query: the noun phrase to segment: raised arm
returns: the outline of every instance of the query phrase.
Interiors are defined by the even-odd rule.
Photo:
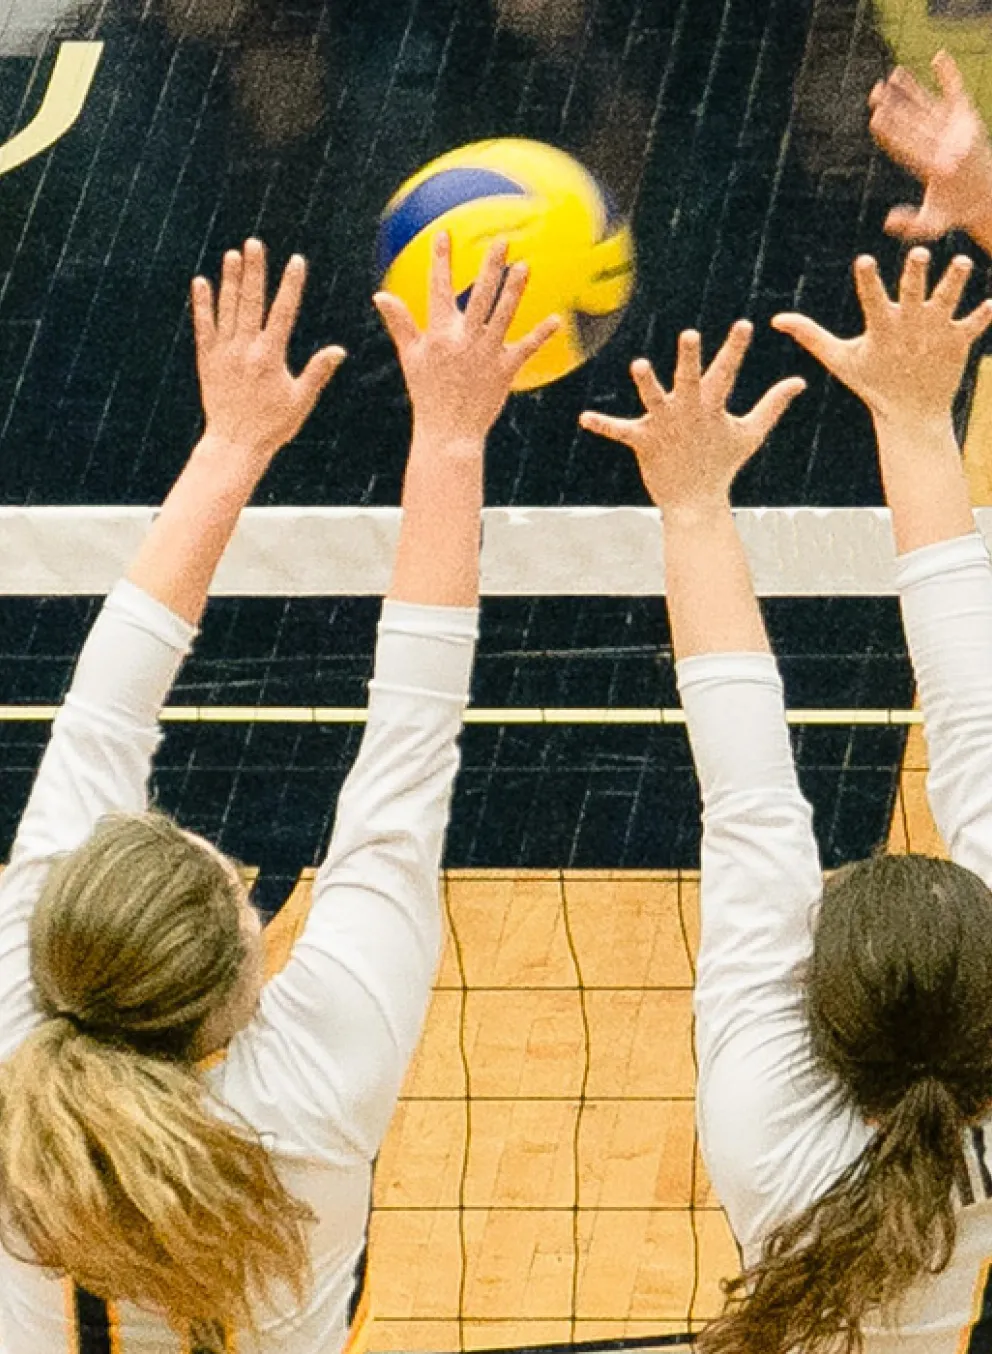
[[[873,259],[863,257],[856,262],[856,279],[865,318],[865,333],[854,339],[841,341],[804,316],[777,316],[772,324],[791,335],[864,400],[874,419],[885,494],[892,512],[903,617],[924,716],[930,768],[928,788],[935,819],[953,859],[992,882],[992,570],[984,542],[975,531],[967,485],[953,429],[952,407],[971,347],[992,322],[992,302],[986,301],[962,320],[953,318],[971,269],[970,259],[957,257],[927,298],[928,251],[917,247],[906,262],[896,303],[887,296]]]
[[[699,1076],[697,1101],[701,1140],[714,1183],[741,1244],[751,1245],[803,1195],[803,1174],[822,1167],[822,1160],[786,1150],[797,1131],[804,1131],[807,1096],[794,1068],[804,1049],[799,974],[811,951],[811,914],[820,896],[821,876],[810,811],[798,787],[785,716],[781,683],[730,509],[731,482],[804,385],[797,379],[780,382],[745,419],[731,417],[725,407],[749,341],[751,326],[739,322],[705,374],[700,373],[699,335],[682,334],[673,391],[665,392],[644,361],[632,369],[647,413],[631,422],[584,414],[583,426],[630,445],[636,453],[647,490],[662,513],[667,595],[681,691],[703,802],[701,902],[702,922],[695,997]]]
[[[478,566],[486,436],[506,401],[515,373],[557,327],[549,320],[517,345],[504,342],[527,279],[522,264],[511,269],[503,285],[505,248],[493,247],[463,315],[452,291],[449,238],[436,240],[430,317],[426,331],[420,333],[401,301],[387,294],[375,299],[398,351],[413,407],[413,435],[403,490],[401,531],[392,585],[382,611],[365,733],[355,764],[341,792],[329,852],[316,880],[311,911],[287,967],[264,992],[251,1055],[255,1065],[270,1065],[293,1102],[293,1119],[329,1150],[374,1158],[389,1123],[410,1057],[420,1036],[440,951],[439,873],[477,634]]]
[[[203,613],[209,584],[242,510],[277,452],[296,435],[345,354],[338,348],[319,353],[298,379],[290,376],[285,355],[302,297],[306,265],[297,257],[290,264],[266,322],[266,255],[259,241],[249,241],[243,251],[227,254],[216,313],[210,284],[200,278],[193,283],[193,311],[206,429],[143,544],[125,582],[112,591],[84,647],[64,706],[59,714],[15,842],[13,862],[47,857],[73,849],[87,837],[98,818],[109,811],[144,809],[151,758],[159,739],[157,717]]]
[[[961,75],[951,56],[941,50],[931,64],[941,92],[937,98],[921,86],[910,72],[898,66],[886,81],[877,83],[870,96],[871,130],[879,145],[925,185],[921,207],[899,206],[890,211],[884,226],[890,233],[908,241],[936,239],[953,229],[965,230],[984,248],[992,252],[992,147],[983,118],[967,95]]]

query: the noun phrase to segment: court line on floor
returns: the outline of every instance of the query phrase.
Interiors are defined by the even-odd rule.
[[[465,724],[518,726],[531,725],[685,725],[685,714],[681,708],[638,707],[589,708],[578,707],[469,707],[465,713]],[[368,711],[363,707],[172,706],[161,711],[163,723],[260,723],[340,725],[360,725],[366,722]],[[791,725],[850,726],[906,726],[923,724],[922,712],[913,709],[857,708],[795,709],[786,712]],[[55,705],[0,705],[0,723],[51,722],[61,708]]]

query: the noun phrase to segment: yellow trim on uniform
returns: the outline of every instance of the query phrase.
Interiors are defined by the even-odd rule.
[[[374,1315],[371,1299],[368,1271],[366,1277],[360,1301],[351,1328],[348,1339],[341,1354],[368,1354],[374,1322]]]
[[[981,1270],[973,1293],[971,1319],[968,1326],[963,1329],[959,1338],[957,1354],[967,1354],[975,1328],[982,1317],[985,1295],[985,1291],[992,1273],[992,1262],[987,1262]]]
[[[78,1354],[80,1342],[78,1323],[78,1313],[75,1298],[75,1283],[67,1276],[62,1283],[64,1308],[68,1334],[67,1347],[69,1354]]]

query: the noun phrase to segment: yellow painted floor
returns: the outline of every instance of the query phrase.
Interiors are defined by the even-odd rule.
[[[736,1273],[737,1251],[699,1159],[694,1127],[691,990],[698,931],[698,878],[691,873],[452,873],[443,880],[448,937],[422,1044],[409,1073],[377,1173],[371,1256],[372,1293],[376,1314],[372,1350],[440,1351],[668,1334],[695,1329],[720,1308],[719,1281]],[[910,731],[890,840],[891,850],[943,851],[924,800],[925,747],[919,727]],[[280,967],[307,914],[311,875],[306,875],[267,933],[271,971]]]

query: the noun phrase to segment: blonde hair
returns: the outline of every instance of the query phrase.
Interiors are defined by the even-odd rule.
[[[206,1017],[220,1008],[236,987],[246,958],[238,883],[222,857],[213,855],[162,814],[150,813],[106,817],[84,845],[52,866],[30,925],[31,969],[41,1009],[48,1017],[0,1068],[0,1241],[15,1258],[61,1272],[104,1301],[128,1301],[163,1315],[184,1338],[191,1330],[206,1348],[218,1349],[218,1323],[258,1330],[250,1293],[270,1302],[272,1281],[284,1281],[301,1304],[312,1278],[303,1223],[315,1221],[312,1210],[285,1191],[266,1149],[249,1124],[234,1128],[217,1115],[193,1060],[197,1036]]]

